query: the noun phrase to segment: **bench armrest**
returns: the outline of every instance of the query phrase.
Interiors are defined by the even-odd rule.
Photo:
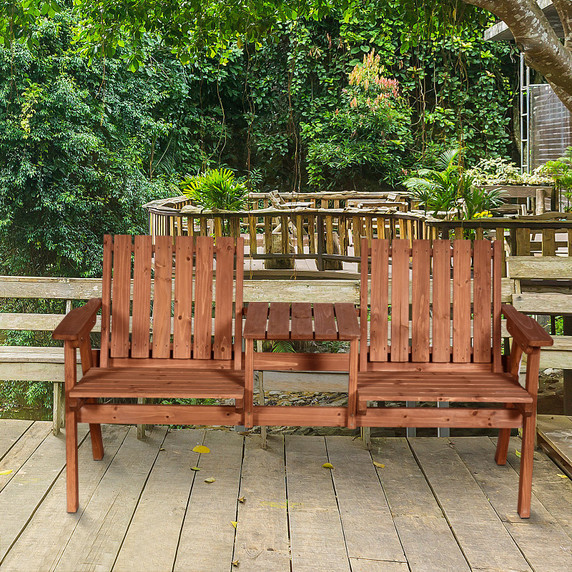
[[[502,314],[507,318],[507,329],[516,342],[526,351],[529,349],[553,345],[553,338],[539,325],[537,321],[515,309],[512,305],[506,304],[502,304],[501,308]]]
[[[54,331],[52,335],[53,339],[61,340],[76,341],[90,332],[96,321],[96,315],[102,305],[101,298],[92,298],[84,306],[71,310],[63,319]]]

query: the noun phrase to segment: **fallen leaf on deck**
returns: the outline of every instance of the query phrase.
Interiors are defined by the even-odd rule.
[[[560,474],[560,472],[558,475],[560,478],[567,479],[568,477],[568,476],[564,474]],[[1,472],[0,474],[2,474]]]
[[[160,448],[159,451],[165,451],[165,448]]]
[[[373,465],[379,468],[385,468],[385,465],[376,461],[373,461]]]
[[[8,475],[12,473],[14,471],[12,470],[3,470],[5,471],[0,471],[0,475]]]
[[[214,477],[210,477],[206,479],[203,481],[206,483],[214,483],[216,479]]]
[[[190,470],[195,471],[200,471],[201,469],[200,467],[194,466],[190,468],[192,469]]]
[[[520,458],[521,456],[521,452],[517,449],[515,449],[515,452],[516,456]]]
[[[239,561],[237,560],[233,561],[232,562],[232,566],[234,567],[238,567],[239,565]]]
[[[323,468],[330,469],[334,469],[334,467],[331,463],[327,462],[322,465]]]
[[[245,503],[246,499],[245,497],[239,497],[238,500],[239,503]]]
[[[237,521],[231,521],[231,523],[236,530],[237,527],[237,523],[238,525]]]
[[[201,445],[196,445],[192,450],[193,452],[202,454],[205,453],[210,453],[210,449],[208,447]]]

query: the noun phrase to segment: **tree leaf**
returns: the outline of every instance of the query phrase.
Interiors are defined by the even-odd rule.
[[[376,467],[381,468],[385,468],[385,465],[376,461],[373,461],[373,465]]]
[[[516,456],[520,458],[521,456],[521,451],[517,449],[515,449],[515,452]]]
[[[201,445],[196,445],[192,450],[193,452],[203,454],[210,453],[210,449],[208,447]]]
[[[332,470],[334,469],[334,467],[331,463],[327,462],[328,463],[325,463],[321,466],[324,468]]]
[[[213,483],[217,480],[213,477],[210,477],[206,479],[203,481],[206,483]]]
[[[200,467],[194,466],[190,468],[192,469],[190,470],[195,471],[200,471],[201,469]]]
[[[560,478],[564,479],[568,479],[568,476],[564,474],[559,473],[557,474]]]
[[[237,521],[231,521],[232,526],[236,529],[237,527],[237,523],[238,525]]]
[[[238,500],[239,503],[244,504],[246,502],[246,498],[243,496],[241,497],[239,497]]]
[[[11,474],[13,471],[14,470],[3,470],[5,471],[0,471],[0,476],[7,475]]]
[[[233,567],[237,567],[239,566],[239,562],[238,560],[234,560],[233,562],[232,560],[232,565]]]

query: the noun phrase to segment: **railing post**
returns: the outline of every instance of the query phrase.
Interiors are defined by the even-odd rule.
[[[316,262],[318,271],[324,271],[324,265],[323,254],[325,249],[324,230],[324,225],[323,216],[319,213],[316,218],[317,244],[317,257]]]

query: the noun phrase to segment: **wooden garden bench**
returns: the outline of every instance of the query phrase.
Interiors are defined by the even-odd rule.
[[[362,427],[443,427],[500,428],[495,461],[505,465],[511,428],[523,427],[518,509],[521,518],[530,517],[531,490],[540,348],[552,344],[552,339],[536,321],[501,302],[501,242],[457,240],[452,244],[447,240],[416,240],[412,241],[375,239],[369,248],[366,239],[362,242],[361,339],[359,372],[357,383],[357,421]],[[464,407],[373,407],[373,402],[446,402]],[[501,314],[506,318],[508,330],[513,340],[510,356],[501,356]],[[517,382],[522,352],[528,356],[525,388]],[[391,291],[387,286],[391,276]]]
[[[64,341],[66,406],[67,512],[76,512],[78,507],[77,423],[89,422],[94,459],[102,459],[103,451],[100,423],[239,425],[243,423],[244,401],[244,371],[242,367],[242,322],[243,239],[218,238],[215,243],[211,237],[177,237],[174,244],[171,237],[156,237],[154,245],[150,236],[118,236],[104,238],[102,298],[91,299],[86,305],[71,311],[54,331],[53,338]],[[156,403],[97,403],[101,399],[233,399],[234,405],[167,405]],[[89,336],[101,307],[101,351],[92,351]],[[78,382],[75,365],[78,348],[81,358],[83,376]]]

